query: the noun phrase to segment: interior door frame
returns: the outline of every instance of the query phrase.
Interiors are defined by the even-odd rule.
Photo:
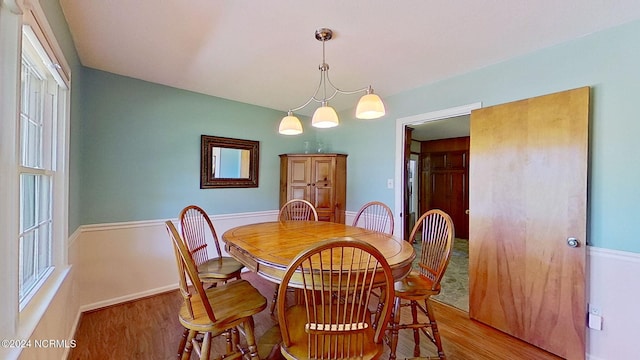
[[[477,102],[469,104],[430,112],[396,119],[395,130],[396,137],[395,142],[395,172],[394,181],[396,185],[394,189],[394,215],[396,224],[404,224],[403,218],[405,205],[404,202],[404,186],[405,182],[404,175],[404,134],[405,126],[414,125],[418,125],[433,121],[441,120],[454,117],[466,115],[470,115],[472,110],[482,108],[482,102]],[[404,226],[395,226],[394,235],[402,238],[406,238],[404,231]]]

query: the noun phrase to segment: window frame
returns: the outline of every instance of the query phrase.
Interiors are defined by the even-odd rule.
[[[57,138],[64,135],[57,126],[59,117],[65,117],[64,113],[58,110],[66,101],[67,85],[54,75],[55,70],[40,39],[29,24],[23,24],[22,31],[20,105],[18,127],[20,136],[18,140],[19,152],[18,182],[20,195],[19,212],[20,223],[19,242],[19,284],[19,304],[22,311],[60,263],[55,261],[56,243],[63,242],[60,234],[54,231],[62,219],[53,210],[54,204],[67,195],[54,191],[53,186],[63,174],[57,171],[56,165],[59,152]],[[25,195],[33,195],[33,223],[26,224],[22,217],[25,213]],[[33,177],[33,193],[26,194],[23,186],[27,177]],[[24,254],[27,248],[32,255],[27,264],[32,270],[27,273]],[[30,275],[31,280],[25,279],[26,274]],[[34,142],[25,144],[25,140]],[[46,252],[42,257],[41,250]]]
[[[29,339],[69,273],[68,255],[69,151],[71,78],[70,68],[55,38],[54,34],[38,1],[28,1],[5,0],[0,2],[0,76],[3,80],[0,84],[0,171],[2,175],[0,189],[0,238],[9,240],[0,242],[0,273],[7,275],[0,277],[0,306],[4,311],[0,312],[0,337],[7,339]],[[21,305],[18,298],[19,284],[18,276],[19,266],[19,254],[18,235],[20,231],[19,206],[20,173],[24,170],[20,162],[20,118],[21,72],[23,26],[30,26],[33,34],[42,45],[41,51],[45,56],[45,65],[52,70],[55,80],[65,88],[58,96],[63,100],[53,107],[59,116],[52,141],[44,146],[56,146],[57,152],[49,164],[56,171],[50,185],[53,196],[51,207],[52,224],[51,271],[41,281],[41,286],[28,300]],[[16,358],[22,349],[0,348],[0,357]],[[51,171],[43,169],[42,173],[52,175]]]

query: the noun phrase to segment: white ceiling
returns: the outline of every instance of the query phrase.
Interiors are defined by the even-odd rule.
[[[302,104],[311,96],[319,80],[318,66],[322,59],[322,45],[314,36],[315,30],[324,26],[334,30],[334,38],[326,44],[326,58],[333,83],[346,91],[371,85],[382,98],[547,47],[640,18],[640,0],[547,0],[525,1],[502,0],[450,1],[416,0],[327,0],[323,2],[291,0],[60,0],[82,64],[87,67],[214,96],[285,111]],[[357,95],[339,97],[331,103],[338,111],[351,108],[357,100]],[[315,107],[311,106],[299,113],[309,115]]]

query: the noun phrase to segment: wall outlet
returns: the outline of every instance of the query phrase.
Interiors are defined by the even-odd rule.
[[[589,313],[588,316],[588,327],[595,330],[602,330],[602,323],[603,321],[602,316],[593,314],[594,313]]]
[[[387,182],[387,188],[389,189],[393,189],[393,179],[388,179]]]
[[[597,305],[593,304],[589,304],[588,307],[588,313],[587,324],[590,329],[598,330],[602,330],[602,326],[603,320],[601,309]]]

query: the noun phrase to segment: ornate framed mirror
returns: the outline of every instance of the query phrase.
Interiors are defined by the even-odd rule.
[[[259,141],[201,135],[201,166],[200,189],[219,188],[235,188],[258,187],[259,159]]]

